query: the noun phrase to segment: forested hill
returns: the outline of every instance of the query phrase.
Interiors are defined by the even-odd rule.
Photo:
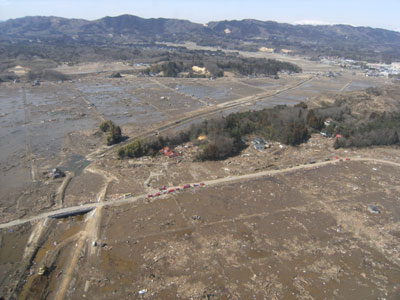
[[[278,51],[283,49],[290,50],[295,53],[313,56],[323,55],[336,56],[357,59],[392,61],[390,60],[400,60],[400,33],[394,31],[364,27],[355,27],[347,25],[326,25],[322,26],[302,25],[293,25],[268,21],[247,20],[211,22],[207,24],[198,24],[183,20],[158,18],[159,19],[146,19],[130,15],[124,15],[116,17],[106,17],[98,20],[90,21],[79,19],[68,19],[56,17],[28,17],[0,22],[0,42],[5,43],[23,42],[60,44],[67,43],[94,45],[112,44],[117,45],[145,44],[164,41],[175,42],[193,41],[201,45],[209,45],[241,50],[257,51],[261,47],[272,48]]]

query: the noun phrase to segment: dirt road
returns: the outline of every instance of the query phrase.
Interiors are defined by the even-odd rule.
[[[77,206],[68,207],[52,211],[42,213],[32,217],[14,220],[6,223],[0,224],[0,229],[7,228],[18,225],[43,219],[61,213],[73,212],[80,209],[93,208],[97,208],[107,206],[112,206],[135,202],[140,199],[147,197],[146,193],[129,198],[122,198],[106,202],[99,202],[89,203]],[[213,180],[204,181],[206,186],[214,186],[220,184],[229,183],[239,181],[245,181],[250,179],[294,172],[302,170],[313,169],[334,164],[346,163],[346,161],[341,162],[338,160],[333,160],[329,161],[317,162],[315,164],[311,164],[296,166],[292,168],[265,171],[235,176],[230,176]],[[366,158],[356,157],[354,158],[350,158],[350,161],[371,162],[393,165],[393,166],[400,167],[400,163],[384,160],[372,158]]]

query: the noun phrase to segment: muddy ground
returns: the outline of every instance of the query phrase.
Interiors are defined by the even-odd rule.
[[[179,157],[171,159],[163,156],[121,161],[116,158],[115,149],[105,146],[105,136],[97,129],[101,121],[110,119],[122,126],[123,133],[131,138],[151,130],[178,129],[198,120],[194,117],[200,113],[203,118],[231,112],[308,101],[334,91],[357,90],[386,83],[385,79],[370,79],[344,71],[340,77],[329,78],[324,75],[326,67],[313,64],[302,75],[282,75],[280,79],[264,78],[179,79],[149,78],[126,75],[120,79],[110,79],[104,74],[94,74],[99,65],[80,66],[76,69],[65,69],[66,73],[86,73],[85,77],[61,83],[49,82],[33,87],[29,83],[1,84],[0,95],[0,217],[3,228],[0,237],[0,295],[10,299],[270,299],[395,299],[399,294],[399,226],[398,211],[399,153],[397,148],[387,147],[357,150],[333,150],[333,140],[315,134],[307,144],[289,148],[273,142],[270,149],[258,151],[251,145],[238,156],[219,162],[199,162],[195,159],[200,149],[190,143],[178,147]],[[88,204],[98,207],[86,215],[60,220],[41,217],[16,226],[6,224],[11,220],[33,218],[42,212]],[[216,180],[212,185],[154,198],[143,197],[158,191],[160,186],[176,187],[182,184]],[[55,166],[65,171],[66,177],[56,179],[48,178],[48,172]],[[270,171],[277,173],[247,179],[236,176]],[[346,161],[346,157],[380,159],[381,161]],[[297,167],[324,162],[329,162],[311,169],[292,169]],[[174,125],[175,121],[189,116],[191,122]],[[369,205],[376,205],[380,214],[368,212]],[[47,267],[44,275],[38,275],[41,266]],[[108,70],[117,70],[119,65],[110,65]]]
[[[400,291],[399,218],[398,197],[399,167],[380,163],[347,161],[309,170],[291,172],[214,186],[192,189],[154,199],[144,199],[128,205],[104,207],[97,244],[93,255],[89,249],[93,239],[87,238],[87,246],[82,248],[64,299],[197,299],[396,299]],[[52,263],[54,270],[43,278],[34,274],[29,276],[45,282],[41,295],[47,295],[46,299],[56,299],[60,281],[56,280],[77,244],[73,242],[61,249]],[[41,249],[49,256],[56,251],[54,241],[60,244],[78,232],[82,225],[57,221],[56,230]],[[379,214],[371,213],[367,208],[373,204],[380,210]],[[141,298],[138,293],[144,289],[148,290]]]

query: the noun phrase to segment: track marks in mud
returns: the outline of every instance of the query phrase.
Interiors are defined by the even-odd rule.
[[[36,158],[32,151],[31,144],[31,132],[30,128],[31,122],[31,117],[27,102],[27,97],[25,88],[23,87],[21,92],[22,94],[22,98],[24,114],[25,140],[26,138],[26,158],[30,161],[31,165],[31,177],[32,181],[38,181],[39,179],[38,170],[36,162]]]
[[[197,101],[206,106],[209,104],[205,101],[192,95],[187,95],[189,94],[182,93],[176,90],[175,89],[168,86],[153,78],[150,78],[150,81],[162,87],[163,88],[167,89],[177,94],[192,98],[192,99]]]

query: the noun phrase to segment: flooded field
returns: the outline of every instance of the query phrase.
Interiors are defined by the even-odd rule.
[[[279,148],[278,143],[264,153],[249,147],[240,155],[225,161],[200,162],[195,159],[199,149],[192,145],[181,147],[181,156],[175,159],[160,156],[133,160],[117,160],[114,148],[106,146],[105,135],[98,129],[101,122],[111,120],[122,127],[123,134],[129,137],[181,129],[207,118],[244,110],[268,108],[278,105],[293,105],[331,92],[350,91],[381,85],[386,81],[347,74],[333,78],[310,73],[291,75],[282,74],[281,78],[239,78],[197,79],[124,76],[120,78],[108,78],[102,73],[63,82],[44,82],[38,87],[25,82],[0,84],[0,216],[2,229],[0,236],[0,297],[14,295],[12,299],[137,299],[324,299],[365,298],[369,296],[391,299],[399,290],[399,248],[398,187],[399,171],[394,166],[369,162],[357,162],[260,177],[250,180],[231,178],[261,171],[279,170],[307,163],[311,156],[320,162],[337,154],[347,156],[343,149],[332,153],[332,141],[318,136],[298,147]],[[145,197],[163,186],[180,186],[184,183],[233,179],[228,183],[216,184],[154,199]],[[89,207],[89,213],[60,220],[49,218],[55,209],[68,213]],[[384,157],[397,161],[395,153],[389,148]],[[353,150],[352,155],[365,156],[374,152]],[[370,205],[379,208],[380,214],[367,212]],[[54,167],[64,175],[52,177]],[[81,72],[80,67],[70,71]]]
[[[103,120],[109,119],[126,129],[128,134],[135,134],[139,128],[144,128],[172,120],[185,114],[216,105],[260,95],[259,100],[219,112],[226,115],[231,112],[270,107],[281,104],[292,105],[309,99],[327,91],[338,91],[344,88],[353,90],[357,88],[361,89],[381,83],[368,79],[362,80],[344,76],[336,78],[315,78],[304,84],[299,84],[304,79],[289,76],[278,80],[270,78],[236,79],[223,78],[215,80],[195,79],[140,78],[130,75],[120,79],[112,79],[99,76],[83,78],[73,82],[57,83],[44,83],[40,86],[33,87],[25,84],[3,85],[0,94],[1,111],[0,120],[0,133],[2,142],[0,152],[1,179],[0,188],[4,191],[0,196],[0,201],[5,207],[14,205],[17,197],[14,190],[24,190],[34,182],[40,181],[43,172],[57,166],[64,167],[66,171],[74,172],[67,166],[74,155],[85,155],[101,144],[101,138],[93,134]]]

